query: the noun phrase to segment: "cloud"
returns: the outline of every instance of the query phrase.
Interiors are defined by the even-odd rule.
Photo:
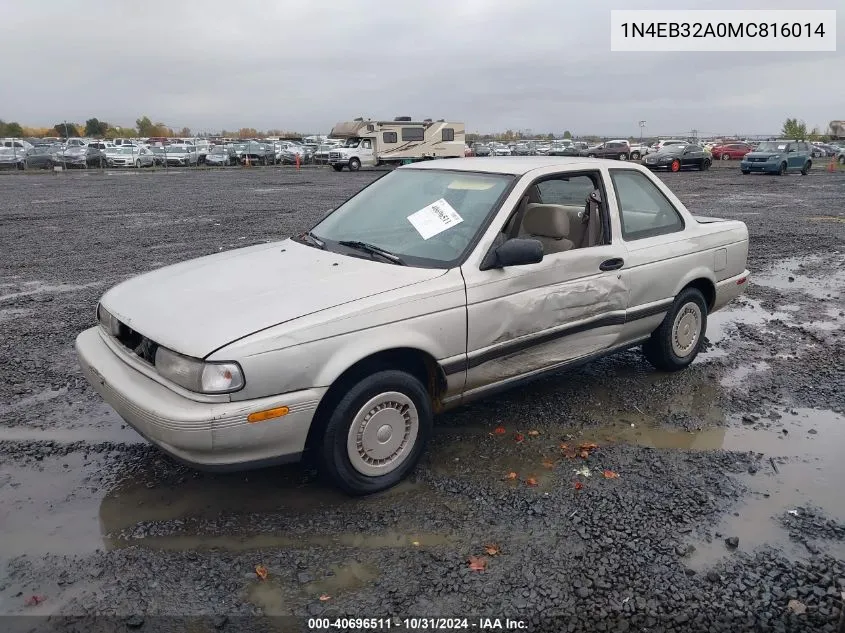
[[[308,0],[290,1],[150,0],[140,3],[89,0],[76,3],[14,3],[5,8],[0,33],[8,57],[0,67],[0,117],[33,125],[49,125],[64,119],[79,121],[92,117],[130,126],[142,114],[176,127],[206,130],[241,127],[278,128],[308,132],[327,131],[336,121],[361,116],[388,118],[403,115],[461,120],[477,131],[529,128],[538,132],[569,130],[614,135],[639,134],[637,121],[646,119],[651,133],[677,133],[695,128],[704,132],[773,133],[787,116],[802,118],[812,125],[845,116],[845,85],[840,79],[844,53],[614,53],[609,50],[609,10],[632,7],[628,1],[515,0],[429,0],[412,2]],[[748,1],[742,8],[794,8],[784,0],[773,2]],[[671,9],[713,8],[711,2],[677,0]],[[837,0],[817,0],[808,8],[836,8]],[[635,8],[662,9],[665,2],[641,1]]]

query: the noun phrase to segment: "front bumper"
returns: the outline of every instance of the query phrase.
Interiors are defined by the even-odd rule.
[[[241,401],[197,401],[180,394],[153,379],[132,365],[143,362],[132,358],[98,326],[84,331],[78,335],[75,346],[81,368],[88,382],[119,415],[143,437],[180,461],[205,470],[239,470],[276,463],[296,461],[303,452],[308,432],[318,404],[327,389],[316,388],[263,398]],[[257,423],[248,423],[248,414],[286,405],[289,409],[288,415]]]
[[[740,164],[741,171],[746,171],[760,173],[778,173],[780,165],[782,161],[777,160],[773,161],[757,162],[742,160]]]

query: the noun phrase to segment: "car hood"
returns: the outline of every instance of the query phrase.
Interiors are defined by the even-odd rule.
[[[745,158],[771,158],[777,156],[779,156],[783,153],[775,152],[757,152],[753,151],[745,154]]]
[[[445,270],[399,266],[329,252],[288,240],[239,249],[171,265],[127,280],[106,292],[101,299],[102,305],[122,322],[151,340],[181,353],[200,358],[233,341],[266,328],[353,301],[438,277]]]

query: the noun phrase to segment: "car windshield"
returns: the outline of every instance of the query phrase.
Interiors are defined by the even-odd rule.
[[[783,142],[761,142],[755,151],[760,152],[781,152],[786,150],[787,143]]]
[[[187,151],[185,147],[175,146],[171,146],[166,149],[167,153],[186,153],[186,150]]]
[[[399,169],[384,176],[343,204],[318,224],[312,231],[314,237],[327,242],[330,249],[341,251],[346,247],[331,245],[342,240],[365,242],[399,256],[406,264],[450,268],[462,257],[481,227],[513,180],[513,176],[427,169]]]
[[[112,149],[115,153],[120,154],[130,154],[130,155],[134,153],[134,148],[130,146],[122,146],[120,147]]]
[[[214,154],[225,154],[229,151],[226,147],[220,146],[216,146],[212,149],[211,153]]]

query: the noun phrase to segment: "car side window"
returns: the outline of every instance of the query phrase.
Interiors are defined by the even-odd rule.
[[[631,169],[611,169],[610,174],[616,194],[620,215],[622,235],[625,240],[630,241],[684,230],[684,221],[676,209],[659,189],[646,175]]]

